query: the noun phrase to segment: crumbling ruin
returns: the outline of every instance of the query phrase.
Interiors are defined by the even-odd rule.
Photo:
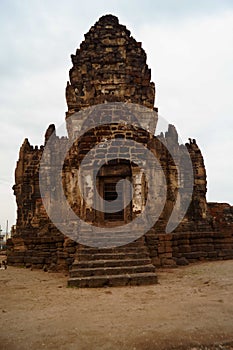
[[[166,202],[158,220],[154,224],[143,236],[125,245],[111,248],[84,245],[62,233],[50,219],[43,203],[39,183],[39,172],[41,159],[45,148],[53,136],[49,146],[52,154],[53,146],[59,153],[66,147],[73,132],[72,115],[96,105],[106,106],[106,110],[111,103],[135,104],[153,111],[152,128],[156,126],[158,109],[154,107],[155,89],[146,60],[146,55],[141,46],[115,16],[108,15],[100,18],[96,24],[89,30],[75,55],[71,55],[73,66],[70,71],[70,79],[66,88],[66,97],[68,108],[66,115],[68,137],[57,137],[54,125],[50,125],[46,131],[44,145],[40,147],[33,147],[26,138],[21,147],[15,173],[14,191],[17,203],[17,222],[15,235],[8,241],[8,264],[12,265],[39,268],[53,271],[70,270],[69,285],[83,287],[148,284],[157,282],[155,266],[174,266],[205,259],[213,260],[233,258],[233,209],[228,205],[206,202],[207,187],[205,166],[201,152],[195,140],[191,140],[186,146],[191,159],[193,171],[193,190],[192,199],[186,214],[172,233],[166,233],[166,227],[177,200],[178,185],[176,164],[171,154],[176,154],[176,161],[182,166],[183,145],[179,144],[175,126],[169,125],[167,132],[156,137],[147,131],[148,122],[144,113],[141,122],[144,127],[127,121],[127,115],[109,121],[106,115],[100,115],[101,125],[92,127],[75,141],[66,156],[63,167],[63,187],[68,201],[74,212],[86,222],[97,227],[122,227],[122,234],[130,236],[131,232],[124,232],[124,225],[131,222],[143,211],[147,201],[148,186],[143,173],[135,163],[125,159],[128,153],[140,155],[140,150],[126,145],[128,140],[133,140],[151,150],[158,160],[166,180]],[[110,201],[116,198],[116,185],[120,179],[128,179],[132,185],[134,194],[131,202],[125,206],[127,192],[123,187],[120,192],[123,209],[110,213],[92,209],[92,183],[88,185],[89,201],[82,201],[78,186],[74,186],[74,179],[81,162],[90,149],[101,143],[104,139],[110,140],[121,139],[125,146],[114,147],[117,158],[105,162],[98,173],[97,180],[101,197]],[[109,147],[96,150],[93,159],[102,159],[111,151]],[[56,166],[56,156],[45,160],[49,168]],[[185,189],[186,178],[190,175],[185,173],[181,188]],[[85,230],[81,226],[76,228],[79,235]]]

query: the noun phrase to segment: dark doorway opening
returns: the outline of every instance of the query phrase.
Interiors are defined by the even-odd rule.
[[[111,178],[105,178],[104,181],[103,192],[103,197],[106,202],[105,201],[104,219],[110,221],[123,221],[124,219],[124,201],[123,184],[120,184],[120,186],[118,186],[118,191],[117,193],[116,188],[117,182],[122,179],[120,177],[115,179]],[[115,203],[117,199],[117,204],[115,204],[115,211],[110,213],[107,212],[108,206],[108,202],[113,202],[113,210],[114,208],[114,201]],[[119,207],[122,208],[119,212]]]
[[[96,223],[103,225],[121,225],[128,222],[132,221],[132,201],[130,200],[132,197],[131,189],[126,185],[124,181],[119,181],[126,179],[132,183],[132,179],[131,164],[125,160],[123,164],[120,162],[116,164],[106,164],[102,166],[98,173],[97,178],[97,185],[100,196],[104,199],[104,206],[101,211],[96,212]],[[115,205],[116,211],[108,213],[107,209],[110,202],[113,210]]]

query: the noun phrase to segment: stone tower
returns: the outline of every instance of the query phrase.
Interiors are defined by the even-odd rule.
[[[224,229],[221,233],[220,226],[215,224],[206,200],[206,174],[202,154],[195,140],[191,140],[186,146],[179,144],[175,127],[170,125],[165,133],[154,136],[158,117],[157,110],[154,106],[155,88],[146,60],[146,55],[141,46],[130,34],[126,27],[120,24],[116,16],[107,15],[100,18],[86,35],[75,55],[71,55],[73,65],[70,71],[70,80],[67,84],[66,95],[68,110],[66,114],[66,124],[69,137],[57,137],[55,125],[50,125],[46,132],[44,145],[39,148],[31,146],[26,138],[21,148],[15,174],[14,191],[17,203],[17,222],[15,235],[8,242],[8,263],[14,265],[22,265],[54,270],[70,269],[69,286],[86,287],[145,284],[156,283],[155,266],[173,265],[187,263],[205,258],[210,259],[233,257],[232,231]],[[190,190],[190,177],[193,178],[192,196],[186,212],[181,217],[171,233],[167,233],[171,217],[187,199],[186,193]],[[140,225],[136,220],[145,212],[149,199],[153,199],[163,207],[160,213],[153,204],[149,206],[149,211],[140,222],[143,227],[152,222],[142,235],[135,236]],[[55,175],[61,164],[62,159],[62,189],[58,191],[57,176],[47,181],[46,168]],[[103,207],[96,206],[102,199],[114,205],[116,198],[121,206],[109,212]],[[148,161],[147,150],[156,158],[157,166],[149,162],[149,181],[145,174],[145,162]],[[64,200],[64,194],[72,211],[81,221],[75,222],[68,212]],[[185,150],[188,154],[192,167],[192,174],[185,169]],[[40,175],[46,179],[44,189],[40,187]],[[101,236],[106,244],[98,246]],[[55,216],[48,215],[50,210],[55,212]],[[82,176],[77,175],[82,167]],[[91,150],[91,156],[84,162]],[[219,238],[223,246],[219,248]],[[211,205],[212,212],[216,206]],[[97,193],[94,186],[96,180]],[[108,245],[110,237],[112,245]]]
[[[107,15],[102,17],[89,31],[85,36],[85,40],[81,44],[75,55],[71,55],[73,66],[70,71],[70,82],[67,83],[66,94],[68,108],[67,117],[80,110],[89,106],[106,102],[128,102],[140,104],[150,108],[154,108],[155,90],[154,84],[151,80],[151,72],[146,63],[146,54],[139,43],[130,35],[130,31],[124,26],[120,24],[117,17],[111,15]]]

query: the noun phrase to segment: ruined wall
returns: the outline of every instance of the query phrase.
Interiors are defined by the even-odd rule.
[[[44,148],[42,145],[40,148],[31,146],[27,138],[20,149],[19,156],[15,172],[15,184],[13,188],[17,204],[17,215],[16,230],[12,238],[8,240],[7,244],[8,248],[7,256],[8,264],[13,265],[40,268],[47,270],[67,270],[74,260],[74,256],[76,249],[76,243],[63,235],[58,230],[50,221],[42,202],[39,185],[39,166]],[[54,130],[54,126],[52,124],[45,133],[45,144]],[[67,140],[56,137],[57,142],[61,149]],[[52,167],[54,158],[52,155],[50,165]]]
[[[208,211],[211,216],[211,225],[213,229],[213,230],[231,234],[233,231],[233,206],[230,205],[226,203],[221,203],[211,202],[209,203],[208,204]]]
[[[41,198],[40,199],[39,181],[38,172],[39,168],[39,164],[43,150],[43,147],[40,148],[31,146],[26,138],[23,144],[20,149],[19,158],[15,172],[15,177],[16,183],[13,188],[16,196],[17,208],[17,226],[31,227],[31,225],[35,227],[37,223],[33,223],[34,217],[35,212],[40,210]],[[41,218],[41,220],[43,215],[40,211]]]
[[[185,232],[180,232],[168,234],[162,233],[158,235],[156,231],[153,227],[149,232],[146,233],[146,241],[149,247],[152,262],[157,266],[167,266],[186,265],[190,263],[206,260],[218,260],[233,259],[233,243],[232,226],[230,231],[213,231]]]

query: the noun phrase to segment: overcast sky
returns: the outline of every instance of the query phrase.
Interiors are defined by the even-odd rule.
[[[20,146],[26,136],[32,145],[43,144],[45,130],[50,123],[54,123],[58,126],[64,122],[66,108],[65,97],[65,88],[68,77],[68,72],[71,67],[70,54],[75,53],[86,33],[101,15],[110,13],[118,16],[120,23],[126,25],[137,41],[141,41],[148,58],[148,63],[152,71],[152,78],[156,86],[156,104],[159,108],[159,112],[166,120],[175,125],[182,140],[186,142],[188,137],[195,138],[202,151],[207,171],[208,189],[207,200],[211,201],[228,202],[233,204],[233,187],[232,183],[233,169],[232,159],[233,143],[233,0],[219,0],[127,0],[87,1],[71,0],[17,0],[0,0],[0,117],[0,161],[0,225],[5,229],[7,218],[10,226],[15,223],[16,211],[15,199],[11,188],[14,183],[14,172]]]

